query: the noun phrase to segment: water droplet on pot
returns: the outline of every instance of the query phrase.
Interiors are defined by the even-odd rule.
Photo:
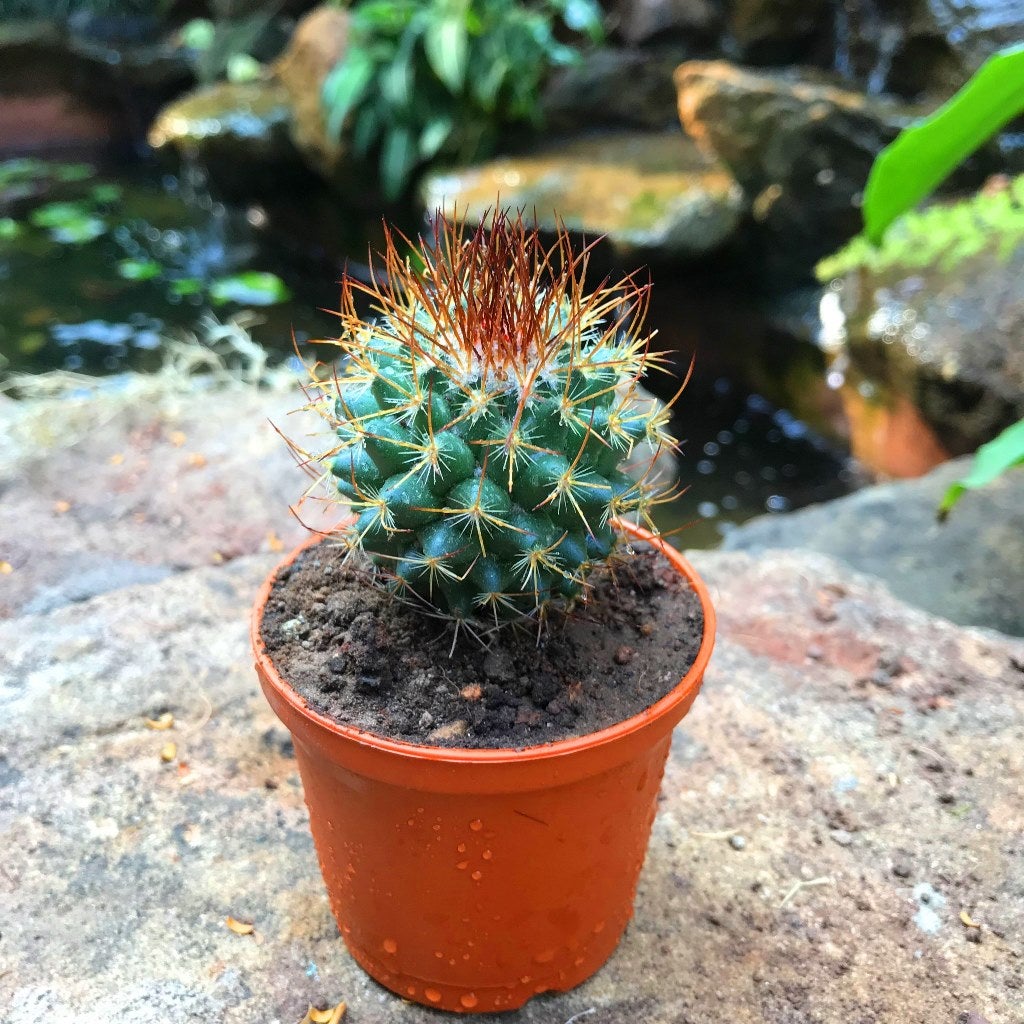
[[[468,866],[469,861],[461,861],[456,864],[457,870],[465,870]]]
[[[395,940],[390,938],[385,938],[382,945],[386,953],[393,954],[397,952],[397,944]]]
[[[444,955],[442,951],[435,951],[434,955],[437,958],[441,959],[445,956]]]
[[[462,853],[466,852],[467,847],[465,843],[460,843],[457,847],[457,852]]]
[[[479,881],[482,877],[482,873],[480,870],[476,870],[471,874],[471,878],[476,881]]]
[[[408,996],[413,997],[416,993],[416,989],[412,986],[408,986],[406,990]]]
[[[431,1002],[440,1002],[441,998],[441,994],[438,990],[431,988],[424,989],[424,994],[427,1000]]]
[[[491,860],[493,855],[491,850],[488,849],[483,851],[481,855],[482,859],[487,860]]]
[[[555,956],[555,949],[546,949],[534,955],[534,962],[541,964],[551,962]]]
[[[480,831],[483,827],[483,822],[479,819],[473,819],[469,824],[470,829],[474,831]]]
[[[593,931],[594,934],[598,934],[603,931],[605,927],[605,921],[600,921],[594,926]]]
[[[478,1004],[478,998],[472,993],[465,993],[460,998],[461,1005],[467,1009],[472,1009]]]

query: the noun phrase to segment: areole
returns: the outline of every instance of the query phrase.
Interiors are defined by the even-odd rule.
[[[630,917],[637,879],[643,862],[673,728],[688,711],[700,687],[714,642],[715,616],[705,585],[678,551],[641,528],[622,522],[619,528],[658,549],[699,595],[704,615],[704,636],[696,658],[677,686],[643,713],[589,735],[516,750],[429,747],[396,741],[339,723],[313,712],[280,675],[267,654],[260,635],[262,613],[278,570],[319,538],[312,538],[276,567],[260,589],[252,619],[252,640],[260,682],[269,703],[293,736],[318,856],[333,911],[350,952],[371,976],[401,996],[434,1007],[463,1012],[511,1011],[539,992],[572,988],[594,973],[612,953]]]

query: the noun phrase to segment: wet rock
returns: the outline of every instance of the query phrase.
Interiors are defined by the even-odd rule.
[[[894,50],[887,87],[913,91],[926,90],[945,96],[961,86],[987,58],[998,50],[1019,41],[1021,34],[1021,9],[1016,0],[914,0],[905,15],[897,18],[901,36],[900,43]]]
[[[903,105],[840,88],[815,79],[810,72],[756,72],[720,61],[684,63],[675,73],[679,113],[684,128],[707,153],[724,162],[751,199],[756,235],[780,269],[805,276],[812,263],[858,231],[861,225],[858,198],[875,155],[910,121],[912,111]]]
[[[328,136],[322,102],[322,88],[327,75],[344,56],[348,37],[348,13],[338,7],[325,5],[313,9],[300,20],[285,51],[275,65],[275,71],[287,95],[292,114],[291,129],[293,141],[312,167],[329,179],[345,176],[346,167],[343,149],[338,140]]]
[[[807,47],[817,39],[830,34],[834,16],[831,5],[825,0],[735,0],[730,6],[728,26],[743,59],[759,63],[778,63],[806,59]]]
[[[647,44],[653,39],[669,36],[681,36],[691,39],[694,35],[705,38],[713,36],[722,25],[723,17],[722,5],[714,0],[619,0],[614,9],[616,22],[615,31],[631,45]]]
[[[928,438],[931,460],[972,452],[1024,414],[1024,275],[1024,177],[997,183],[977,197],[956,203],[938,205],[895,224],[877,254],[868,254],[866,263],[837,278],[838,338],[849,359],[848,377],[854,414],[876,424],[871,429],[878,435],[888,410],[895,422],[886,429],[896,431],[900,406],[919,419],[914,434]],[[881,434],[878,439],[883,451],[875,453],[866,437],[863,452],[857,450],[859,435],[854,432],[855,453],[868,459],[893,457],[894,438]],[[878,468],[898,474],[899,463]]]
[[[603,47],[590,54],[581,62],[551,71],[542,93],[541,105],[546,131],[571,134],[589,131],[598,126],[663,130],[677,123],[675,91],[672,85],[672,73],[680,62],[693,56],[692,47],[669,42],[637,48]]]
[[[284,167],[298,165],[299,158],[290,138],[290,110],[287,93],[281,83],[270,77],[244,83],[219,82],[199,88],[175,100],[161,111],[149,131],[149,142],[154,149],[174,152],[180,159],[195,160],[202,164],[216,184],[229,193],[246,192],[246,186]]]
[[[523,156],[504,157],[481,165],[428,175],[421,190],[426,209],[458,210],[468,221],[478,221],[493,205],[498,194],[504,205],[536,211],[542,228],[554,230],[556,213],[569,229],[594,237],[603,234],[615,255],[635,259],[692,258],[718,248],[728,240],[738,224],[742,207],[741,191],[727,172],[702,157],[680,133],[613,134],[569,140]]]
[[[920,479],[873,486],[829,503],[786,514],[760,517],[736,529],[725,540],[726,549],[756,552],[781,548],[805,548],[838,557],[856,569],[880,578],[903,600],[962,624],[990,627],[1012,635],[1024,636],[1024,471],[1012,471],[983,489],[966,494],[944,523],[937,522],[935,510],[948,487],[967,472],[971,460],[962,457]]]

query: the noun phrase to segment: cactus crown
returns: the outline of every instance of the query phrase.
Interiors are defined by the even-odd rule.
[[[549,249],[519,215],[497,211],[475,231],[437,216],[433,238],[414,247],[420,270],[401,254],[390,231],[386,233],[382,270],[370,286],[346,278],[340,308],[342,369],[330,382],[320,382],[319,408],[337,435],[337,444],[318,457],[333,491],[358,514],[343,537],[352,550],[364,550],[390,587],[461,622],[536,619],[543,623],[550,608],[586,599],[588,574],[617,549],[616,518],[628,516],[652,526],[651,508],[670,495],[653,479],[656,455],[677,445],[667,431],[669,407],[638,394],[640,376],[661,363],[642,330],[649,289],[630,276],[586,294],[583,284],[591,247],[576,251],[564,229]],[[373,317],[364,321],[355,310],[357,292],[370,296]],[[640,466],[629,464],[644,450]]]

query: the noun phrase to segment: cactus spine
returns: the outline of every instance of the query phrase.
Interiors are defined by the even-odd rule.
[[[667,431],[669,408],[638,396],[639,377],[660,362],[642,329],[649,289],[629,277],[586,294],[583,285],[590,247],[577,253],[563,230],[549,249],[520,217],[496,212],[484,226],[472,231],[438,216],[432,241],[415,247],[422,269],[414,270],[388,231],[377,285],[344,281],[337,343],[345,356],[340,376],[324,384],[319,406],[337,435],[337,444],[319,457],[338,496],[357,513],[344,538],[351,549],[365,552],[391,587],[458,621],[544,619],[551,606],[586,600],[588,574],[612,556],[617,546],[616,517],[630,517],[651,525],[651,507],[669,495],[653,479],[656,454],[677,444]],[[374,317],[363,321],[354,308],[358,291],[370,296]],[[649,453],[643,465],[626,467],[640,445]]]

